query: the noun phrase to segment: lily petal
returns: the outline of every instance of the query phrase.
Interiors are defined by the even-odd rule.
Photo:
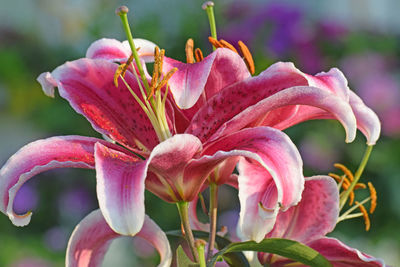
[[[206,178],[208,173],[203,174],[203,176],[190,179],[190,183],[184,180],[185,168],[192,159],[200,156],[202,145],[200,140],[194,136],[186,134],[179,134],[173,136],[156,146],[153,150],[148,160],[150,162],[149,169],[154,175],[149,175],[146,181],[146,189],[147,189],[161,198],[166,201],[172,202],[181,201],[191,201],[186,196],[188,195],[197,194],[201,186]]]
[[[361,252],[356,249],[349,247],[335,238],[325,237],[306,244],[316,250],[328,259],[332,263],[334,267],[345,267],[349,266],[360,267],[385,267],[386,265],[383,260],[366,254]]]
[[[95,210],[88,215],[77,225],[72,234],[69,241],[66,256],[66,267],[94,267],[101,266],[104,256],[112,240],[121,236],[112,230],[104,219],[100,210]],[[144,238],[156,248],[160,255],[160,262],[158,267],[169,267],[172,261],[172,252],[167,238],[164,232],[159,228],[157,224],[146,215],[143,226],[137,236]]]
[[[191,183],[191,179],[195,180],[202,173],[206,173],[210,171],[227,158],[241,156],[247,158],[247,160],[240,160],[238,165],[239,173],[239,198],[241,205],[240,226],[242,232],[247,239],[251,239],[258,242],[262,240],[267,232],[271,230],[277,213],[280,208],[285,210],[292,206],[297,204],[300,199],[304,184],[304,178],[302,174],[302,161],[298,151],[290,139],[281,131],[268,127],[259,127],[255,128],[245,129],[220,139],[206,148],[201,158],[192,161],[185,169],[187,183]],[[267,203],[270,210],[265,210],[258,206],[260,201],[264,204]],[[259,170],[259,177],[254,177],[252,170]],[[254,219],[262,217],[257,225],[253,225]],[[194,199],[194,195],[187,199]]]
[[[53,71],[50,76],[46,74],[46,80],[50,83],[41,83],[47,86],[44,89],[49,90],[48,85],[52,84],[56,81],[60,95],[69,102],[76,112],[85,116],[92,125],[95,130],[126,146],[131,149],[136,149],[143,146],[149,149],[153,148],[158,142],[158,139],[151,123],[144,112],[121,80],[118,89],[113,83],[113,78],[118,65],[109,61],[98,59],[86,59],[84,58],[64,64]],[[132,89],[137,95],[141,95],[136,80],[130,72],[127,72],[125,78]]]
[[[366,136],[368,145],[374,145],[379,138],[381,130],[381,125],[378,116],[371,109],[367,107],[361,99],[355,93],[351,91],[350,94],[350,103],[357,119],[357,123],[358,127],[362,133]]]
[[[30,222],[31,216],[31,212],[21,215],[17,215],[13,210],[13,205],[14,199],[18,191],[23,184],[35,175],[50,169],[69,167],[78,168],[94,168],[94,143],[99,142],[116,148],[118,147],[101,139],[79,136],[59,136],[35,141],[23,147],[7,161],[0,171],[0,211],[8,215],[13,224],[17,226],[25,226]]]
[[[96,59],[101,59],[110,60],[116,62],[126,61],[130,57],[131,53],[131,49],[127,41],[121,42],[115,39],[103,38],[92,43],[87,50],[86,55],[87,58]],[[154,50],[156,46],[153,42],[143,39],[138,38],[133,40],[136,48],[139,48],[138,55],[146,62],[154,62]]]
[[[164,61],[163,72],[167,72],[176,66],[179,70],[173,75],[169,81],[170,89],[179,108],[184,109],[188,109],[194,106],[202,94],[204,98],[202,101],[206,100],[225,87],[238,81],[251,77],[244,62],[240,56],[228,49],[218,49],[202,60],[201,62],[190,64],[183,63],[166,57]]]
[[[313,176],[305,179],[305,186],[300,203],[285,212],[279,212],[274,229],[266,237],[275,237],[291,239],[304,243],[306,243],[321,237],[332,231],[335,227],[339,212],[339,194],[336,183],[330,176]]]
[[[99,143],[95,143],[95,160],[97,184],[97,195],[100,209],[105,219],[112,229],[116,232],[123,235],[135,235],[142,227],[145,215],[144,200],[145,181],[147,170],[148,162],[113,149],[111,149]]]
[[[320,113],[316,114],[312,113],[313,116],[310,116],[311,113],[304,112],[303,117],[300,116],[299,108],[289,112],[279,119],[286,123],[290,122],[290,125],[294,125],[294,121],[296,122],[320,118],[325,118],[327,115],[341,122],[346,132],[346,142],[350,142],[354,140],[357,127],[356,119],[350,105],[337,96],[327,91],[315,87],[303,86],[296,86],[278,92],[247,108],[230,119],[222,125],[219,128],[208,140],[211,141],[230,132],[243,128],[250,122],[254,121],[277,108],[286,107],[293,107],[293,105],[304,105],[318,107],[314,109]],[[210,124],[210,120],[215,121],[215,120],[224,121],[218,115],[209,119],[208,123]],[[209,131],[202,131],[202,136],[206,135]],[[200,129],[195,132],[200,132]]]

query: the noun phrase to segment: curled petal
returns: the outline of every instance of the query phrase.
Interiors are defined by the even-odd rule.
[[[248,159],[239,162],[239,197],[241,205],[241,224],[242,232],[247,239],[251,239],[258,242],[264,238],[265,234],[271,230],[273,226],[273,222],[277,212],[281,208],[285,210],[299,202],[304,184],[304,178],[302,174],[302,163],[300,155],[295,146],[285,134],[278,130],[268,127],[258,127],[242,130],[220,139],[206,148],[201,158],[192,161],[185,169],[185,174],[192,179],[196,180],[195,178],[213,170],[217,165],[227,158],[241,156]],[[253,226],[254,218],[260,217],[266,224],[258,223],[257,228]],[[240,162],[245,162],[253,165],[248,168],[240,168]],[[259,176],[254,178],[254,173],[249,174],[253,169],[259,171]],[[264,207],[258,206],[261,201]]]
[[[190,179],[190,182],[184,180],[184,173],[186,165],[194,158],[198,157],[202,149],[202,143],[194,136],[186,134],[178,134],[162,142],[154,148],[148,160],[150,162],[149,169],[154,175],[150,175],[146,181],[146,188],[164,200],[173,202],[180,201],[191,201],[185,196],[190,195],[197,194],[208,173],[203,176],[205,177],[194,177]]]
[[[192,229],[196,230],[205,231],[205,232],[209,231],[210,225],[209,227],[209,223],[203,223],[198,219],[197,212],[197,205],[199,198],[197,195],[196,198],[189,203],[189,218],[190,224]]]
[[[52,77],[50,72],[44,72],[38,76],[37,80],[41,85],[44,93],[48,96],[54,98],[54,87],[58,86],[57,85],[57,81]]]
[[[78,168],[94,168],[94,144],[98,141],[113,147],[113,144],[107,142],[99,139],[79,136],[58,136],[33,142],[23,147],[9,159],[1,169],[0,172],[0,211],[8,215],[13,224],[19,226],[24,226],[28,224],[31,218],[31,211],[23,215],[18,215],[14,213],[13,208],[14,199],[18,191],[23,184],[35,175],[50,169],[69,167]]]
[[[300,203],[285,212],[279,212],[274,229],[266,237],[274,237],[292,239],[304,243],[306,243],[324,236],[333,230],[336,224],[339,213],[339,194],[336,183],[331,177],[325,176],[314,176],[305,179],[305,186]],[[308,216],[301,216],[305,214]]]
[[[144,200],[145,181],[148,163],[136,157],[131,156],[127,154],[107,147],[99,143],[95,143],[95,160],[97,184],[97,195],[100,209],[105,219],[112,229],[116,232],[123,235],[135,235],[142,227],[145,215]]]
[[[290,123],[290,125],[303,121],[311,119],[324,118],[328,115],[335,118],[341,122],[346,132],[346,142],[350,142],[354,140],[357,128],[356,119],[350,105],[337,96],[327,91],[315,87],[301,86],[296,86],[280,91],[269,97],[264,99],[256,104],[249,107],[225,123],[210,137],[209,142],[228,133],[245,127],[249,122],[254,121],[263,116],[268,112],[281,107],[289,107],[293,105],[304,105],[314,107],[318,113],[314,113],[304,112],[302,117],[299,110],[304,109],[288,110],[288,114],[284,113],[280,119],[284,123]],[[219,119],[218,114],[211,119]],[[277,123],[275,126],[281,125]],[[279,118],[274,119],[279,121]]]
[[[350,104],[352,108],[357,119],[357,123],[358,127],[362,133],[366,136],[368,145],[374,145],[379,138],[381,129],[381,125],[379,119],[375,113],[371,109],[367,107],[361,99],[354,92],[350,92]]]
[[[130,57],[131,53],[131,49],[127,41],[121,42],[115,39],[103,38],[92,43],[89,47],[86,53],[86,58],[97,59],[101,59],[110,60],[116,62],[126,61]],[[134,39],[135,47],[140,48],[138,52],[139,56],[146,62],[154,62],[154,50],[156,45],[150,41],[143,39],[139,39]]]
[[[209,98],[224,87],[236,82],[251,77],[243,61],[240,56],[228,49],[218,49],[205,58],[200,62],[193,64],[182,63],[169,58],[165,58],[163,69],[165,73],[175,67],[179,70],[173,75],[169,81],[170,88],[174,98],[179,108],[184,109],[188,109],[194,106],[202,94],[205,99],[201,100],[203,101]]]
[[[94,267],[101,266],[104,256],[112,240],[121,236],[112,230],[104,219],[100,210],[95,210],[88,215],[77,225],[72,234],[69,241],[66,256],[66,267]],[[160,262],[159,267],[169,267],[172,260],[172,252],[165,233],[146,215],[144,221],[143,227],[141,229],[136,235],[143,238],[153,245],[156,248],[160,255]]]
[[[383,260],[366,254],[359,251],[357,249],[351,248],[334,238],[325,237],[306,244],[317,251],[327,258],[335,267],[344,267],[348,266],[361,267],[385,267],[386,265]]]
[[[131,149],[136,149],[143,146],[150,149],[158,143],[158,139],[151,123],[142,109],[131,94],[123,82],[117,88],[113,82],[114,74],[118,66],[117,64],[101,59],[85,59],[87,58],[65,63],[53,71],[50,76],[46,74],[46,81],[50,81],[53,86],[55,81],[61,96],[69,102],[76,112],[86,117],[92,125],[94,129]],[[141,95],[137,82],[132,73],[127,72],[125,78],[132,89],[137,95]],[[46,86],[50,84],[44,83],[41,84]],[[49,89],[45,86],[45,90]]]

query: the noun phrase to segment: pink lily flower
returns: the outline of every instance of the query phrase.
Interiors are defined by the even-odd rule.
[[[97,192],[100,209],[107,223],[115,232],[125,235],[133,235],[139,232],[145,220],[144,193],[145,188],[168,202],[191,201],[196,197],[210,172],[226,160],[236,159],[228,166],[231,170],[239,157],[244,157],[256,167],[265,169],[265,176],[256,181],[261,185],[256,188],[246,187],[246,181],[239,182],[243,219],[249,212],[259,217],[252,231],[246,234],[249,239],[260,241],[272,227],[279,209],[285,210],[299,202],[304,184],[301,158],[295,146],[287,136],[279,130],[309,119],[335,118],[344,125],[348,143],[354,139],[357,127],[366,135],[368,144],[374,144],[379,135],[380,127],[376,115],[359,100],[348,88],[344,77],[338,69],[313,76],[302,73],[290,63],[277,63],[255,77],[251,77],[241,57],[228,49],[218,49],[200,62],[193,64],[184,64],[165,57],[163,68],[165,73],[178,65],[178,70],[168,82],[172,96],[166,99],[164,112],[166,132],[156,128],[129,90],[140,96],[140,85],[135,78],[135,73],[128,70],[123,83],[116,87],[112,81],[118,66],[114,61],[123,62],[131,55],[125,44],[109,39],[102,39],[91,45],[85,58],[66,63],[50,73],[43,73],[38,79],[47,95],[54,96],[54,87],[58,87],[59,95],[69,101],[74,110],[87,118],[95,130],[119,144],[115,145],[100,139],[76,136],[60,136],[37,141],[27,145],[10,158],[0,171],[0,211],[8,215],[15,225],[23,226],[29,223],[31,214],[17,215],[12,208],[16,192],[31,177],[45,170],[63,167],[96,168]],[[245,203],[249,198],[261,204],[257,210]],[[149,51],[155,45],[144,42],[139,51]],[[220,184],[225,183],[227,178],[217,175],[216,182]]]
[[[297,206],[292,207],[284,212],[280,212],[277,217],[276,223],[272,231],[265,236],[271,238],[283,238],[295,240],[305,244],[316,250],[328,259],[334,267],[356,266],[371,267],[386,266],[383,260],[376,258],[349,247],[338,240],[334,238],[326,237],[326,234],[334,230],[339,214],[339,193],[336,182],[329,176],[314,176],[306,179],[305,186],[302,196],[302,199]],[[290,265],[294,261],[272,254],[260,253],[258,254],[261,264],[266,264],[273,267]],[[304,266],[299,263],[294,266]]]
[[[100,266],[111,241],[121,236],[112,230],[104,219],[100,210],[95,210],[85,217],[75,228],[69,240],[66,258],[66,266],[77,267],[91,267]],[[172,252],[167,237],[164,232],[160,229],[156,223],[146,216],[142,228],[136,235],[146,240],[156,248],[160,255],[160,262],[158,267],[167,267],[171,266],[172,258]]]

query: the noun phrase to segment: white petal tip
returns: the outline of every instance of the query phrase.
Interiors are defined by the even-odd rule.
[[[41,84],[43,92],[48,96],[54,98],[54,87],[58,86],[56,80],[52,77],[50,72],[44,72],[38,76],[37,81]]]
[[[19,227],[23,227],[29,224],[31,219],[32,213],[31,211],[30,211],[23,215],[9,214],[8,215],[9,219],[11,220],[14,225]]]

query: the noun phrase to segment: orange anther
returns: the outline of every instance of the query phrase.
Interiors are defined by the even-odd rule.
[[[370,221],[367,211],[364,206],[357,201],[356,200],[355,204],[358,205],[360,210],[363,215],[363,216],[365,223],[365,229],[367,232],[370,228]]]
[[[233,45],[232,45],[226,41],[222,39],[219,40],[219,41],[222,46],[229,49],[238,54],[238,52]]]
[[[216,48],[221,48],[223,47],[221,43],[217,40],[212,37],[208,37],[209,42]]]
[[[357,183],[354,187],[354,189],[366,189],[367,186],[363,183]]]
[[[195,49],[195,54],[196,62],[199,62],[203,60],[204,59],[202,51],[198,48]]]
[[[370,211],[371,214],[375,211],[377,203],[377,195],[375,187],[373,186],[371,182],[368,182],[368,186],[370,191],[371,202]]]
[[[255,67],[254,63],[253,58],[247,46],[241,41],[238,42],[239,48],[239,49],[244,58],[244,60],[251,74],[254,74],[255,72]]]
[[[348,179],[349,177],[350,181],[353,181],[354,179],[354,177],[352,173],[347,167],[342,164],[338,163],[335,163],[334,166],[335,167],[343,171],[343,172],[347,177]]]
[[[339,183],[342,181],[342,178],[338,175],[334,173],[329,173],[328,175],[334,179]]]
[[[186,59],[187,63],[194,63],[194,43],[193,39],[189,38],[186,43],[185,47]]]

